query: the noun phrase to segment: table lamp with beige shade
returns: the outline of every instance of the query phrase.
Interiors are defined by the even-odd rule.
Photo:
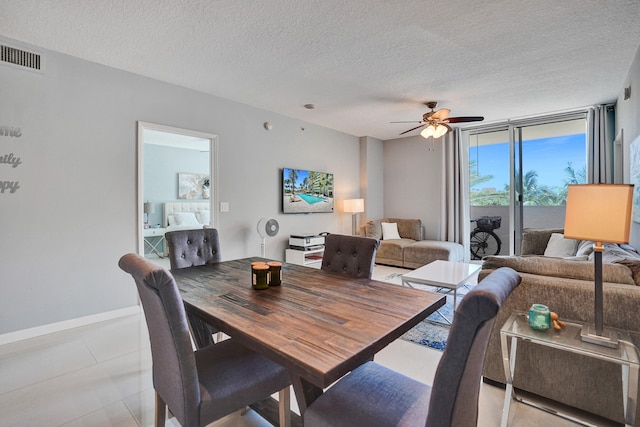
[[[616,334],[609,330],[603,328],[603,294],[602,271],[602,255],[604,251],[603,242],[625,244],[629,242],[633,191],[633,185],[621,184],[584,184],[580,185],[568,185],[564,237],[579,240],[589,240],[594,241],[594,262],[595,300],[594,325],[588,324],[583,327],[581,337],[583,341],[611,347],[618,347]]]

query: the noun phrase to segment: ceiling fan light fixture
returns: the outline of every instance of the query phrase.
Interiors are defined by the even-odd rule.
[[[435,101],[426,102],[427,107],[432,110],[422,115],[422,119],[418,122],[419,125],[400,133],[399,135],[403,135],[421,128],[423,129],[420,133],[422,137],[427,138],[431,137],[435,139],[440,138],[453,129],[448,124],[458,123],[484,121],[484,116],[449,117],[450,109],[444,108],[434,111],[437,105]],[[393,123],[417,123],[413,121],[405,121],[403,122],[390,122]]]
[[[448,128],[444,125],[439,123],[435,130],[433,137],[435,138],[439,138],[446,134],[448,132]]]
[[[449,130],[447,126],[440,124],[436,125],[432,123],[425,128],[421,131],[420,135],[426,139],[432,137],[435,139],[439,138],[446,134]]]
[[[436,128],[432,125],[434,124],[430,124],[420,132],[421,136],[427,139],[430,137],[433,137],[436,131]]]

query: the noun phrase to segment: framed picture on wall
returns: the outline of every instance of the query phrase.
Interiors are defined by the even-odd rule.
[[[210,191],[211,187],[210,182],[210,177],[208,174],[186,173],[178,173],[178,199],[210,199]]]
[[[630,183],[634,184],[633,205],[633,210],[632,217],[634,222],[640,223],[640,135],[630,144]]]

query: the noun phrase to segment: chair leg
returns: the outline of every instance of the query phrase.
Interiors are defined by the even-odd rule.
[[[218,343],[222,341],[223,339],[223,334],[222,332],[218,332],[216,335],[216,343]]]
[[[279,423],[280,427],[291,427],[290,392],[290,387],[287,387],[279,391]]]
[[[155,427],[164,427],[166,419],[166,404],[160,395],[155,391]]]

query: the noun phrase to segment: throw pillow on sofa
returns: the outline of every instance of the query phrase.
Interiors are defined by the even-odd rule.
[[[564,238],[564,234],[556,233],[552,233],[544,253],[544,256],[557,257],[566,257],[575,256],[578,246],[579,240]]]
[[[381,223],[382,229],[382,240],[400,240],[401,238],[399,234],[398,229],[397,223],[383,223],[385,222]]]

